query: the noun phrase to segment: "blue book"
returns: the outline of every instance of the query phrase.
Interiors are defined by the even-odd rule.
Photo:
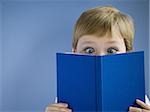
[[[58,102],[63,102],[68,103],[70,108],[75,112],[113,112],[111,111],[120,112],[124,112],[128,111],[128,107],[135,105],[135,100],[136,98],[140,99],[144,101],[145,92],[144,69],[144,52],[136,52],[119,54],[102,56],[83,55],[75,54],[71,54],[57,53],[57,90]]]

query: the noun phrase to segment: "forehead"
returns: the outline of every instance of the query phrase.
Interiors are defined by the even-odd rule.
[[[115,35],[113,37],[108,35],[102,36],[89,35],[85,35],[81,37],[80,38],[78,42],[79,43],[83,43],[81,44],[88,43],[102,43],[100,44],[105,43],[111,43],[109,44],[114,43],[120,43],[124,42],[123,38],[121,36]]]

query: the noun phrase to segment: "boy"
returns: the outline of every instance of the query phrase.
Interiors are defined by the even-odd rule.
[[[111,6],[106,6],[102,7],[99,7],[88,10],[83,13],[82,14],[79,18],[75,26],[74,33],[72,52],[77,53],[87,54],[96,55],[106,55],[113,54],[124,53],[132,51],[133,47],[134,29],[134,24],[132,18],[129,16],[124,14],[117,9]],[[46,108],[46,112],[71,112],[71,109],[67,108],[69,104],[61,103],[56,103],[51,105]],[[137,99],[136,102],[141,108],[133,107],[129,107],[129,112],[150,112],[150,105],[147,104]]]

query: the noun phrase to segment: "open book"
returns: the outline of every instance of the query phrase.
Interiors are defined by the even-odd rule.
[[[84,111],[93,112],[110,112],[114,111],[123,112],[127,111],[129,106],[134,105],[135,99],[138,98],[144,101],[145,92],[144,71],[144,52],[136,52],[119,54],[102,56],[81,55],[77,54],[71,54],[57,53],[57,90],[58,102],[64,102],[68,103],[70,108],[75,112],[80,112]]]

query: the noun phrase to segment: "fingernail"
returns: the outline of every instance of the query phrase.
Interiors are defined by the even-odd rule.
[[[68,104],[66,103],[61,103],[66,107],[68,107]]]
[[[130,106],[129,109],[130,110],[134,107]]]
[[[68,104],[66,103],[60,103],[62,102],[58,103],[64,107],[68,107]]]
[[[68,108],[69,112],[73,112],[71,111],[73,110],[69,109]]]
[[[141,102],[141,100],[137,99],[136,98],[136,102]]]

